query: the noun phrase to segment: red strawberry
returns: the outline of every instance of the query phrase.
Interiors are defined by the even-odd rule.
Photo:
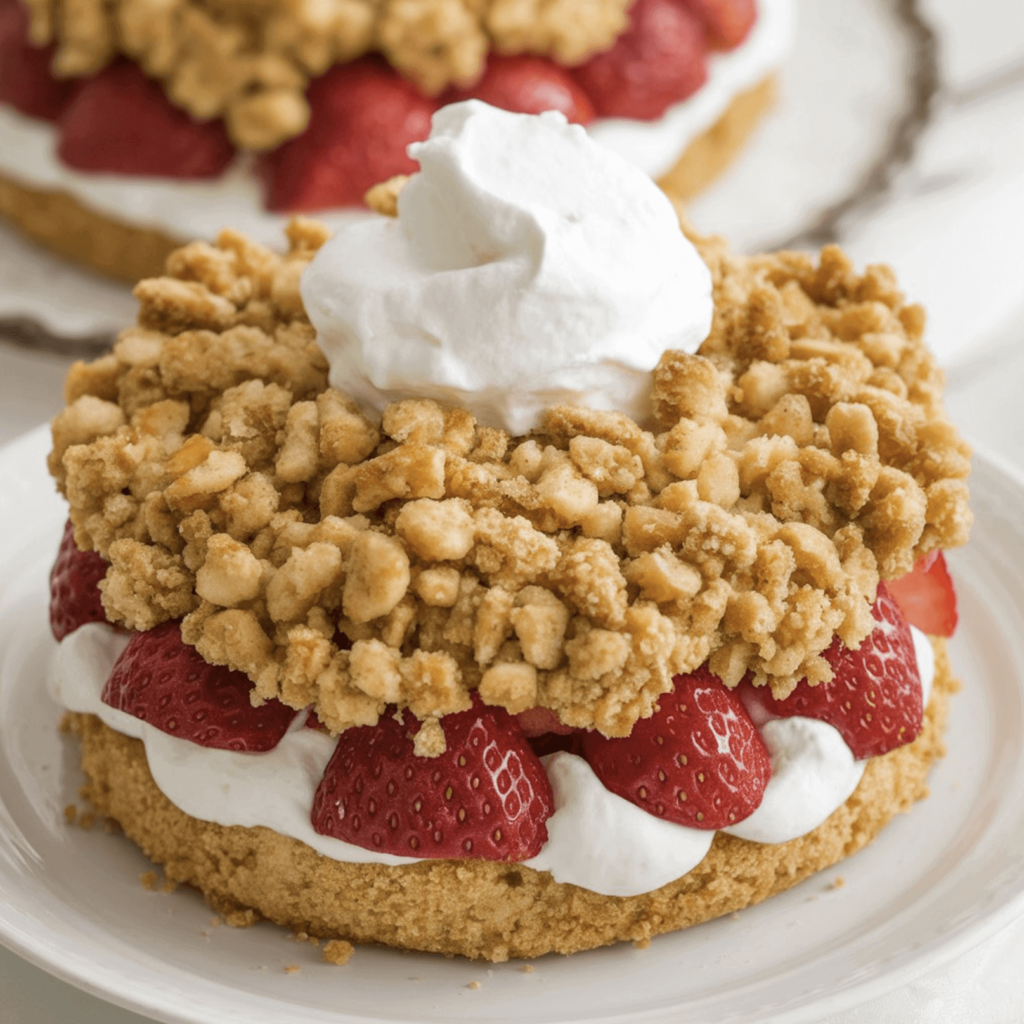
[[[513,716],[521,729],[534,753],[540,757],[559,751],[566,751],[580,755],[583,730],[563,725],[553,711],[543,707],[534,707]]]
[[[567,71],[549,60],[538,56],[518,56],[491,56],[481,79],[470,89],[452,90],[444,97],[445,104],[475,98],[494,106],[514,112],[536,114],[548,110],[557,110],[563,113],[569,121],[586,125],[595,117],[593,106],[588,96]]]
[[[314,82],[307,93],[312,116],[305,132],[260,158],[260,170],[267,184],[266,206],[272,210],[313,210],[361,204],[364,193],[375,184],[397,174],[416,172],[417,165],[405,152],[409,143],[426,139],[437,102],[427,98],[379,60],[367,58],[335,67]]]
[[[737,46],[745,39],[757,18],[756,0],[680,0],[680,2],[698,16],[704,24],[710,45],[715,49],[728,50]]]
[[[442,718],[448,750],[438,758],[420,758],[413,754],[413,737],[420,727],[415,717],[405,711],[402,725],[392,716],[382,717],[377,726],[355,728],[344,732],[315,794],[311,822],[318,833],[339,838],[366,849],[421,858],[466,858],[516,862],[537,855],[547,838],[546,821],[555,808],[548,776],[510,714],[502,708],[485,706],[474,693],[472,709]]]
[[[220,666],[209,665],[194,649],[182,642],[179,622],[167,622],[150,631],[135,633],[116,663],[102,693],[103,702],[144,721],[166,733],[208,748],[261,752],[275,748],[297,713],[277,700],[270,700],[258,708],[250,702],[251,681],[242,673]]]
[[[606,788],[654,815],[685,826],[716,830],[744,819],[758,807],[771,774],[771,759],[741,701],[703,666],[692,673],[675,677],[675,691],[660,698],[658,711],[651,717],[637,721],[628,737],[609,739],[595,732],[585,734],[583,741],[584,756]]]
[[[58,155],[66,165],[84,171],[178,178],[209,178],[219,176],[233,160],[234,150],[221,121],[196,122],[185,111],[172,105],[159,84],[147,78],[137,66],[127,61],[118,61],[82,83],[60,120]]]
[[[888,590],[899,606],[906,620],[912,625],[930,635],[946,637],[952,636],[958,623],[957,600],[955,589],[942,551],[933,551],[921,559],[909,574],[887,583]]]
[[[803,716],[822,720],[832,725],[840,732],[857,759],[877,756],[912,741],[921,730],[923,718],[922,689],[909,627],[884,583],[880,583],[872,613],[877,625],[856,651],[848,648],[837,638],[823,654],[835,673],[831,682],[811,686],[804,679],[785,700],[776,700],[766,687],[754,687],[747,681],[741,683],[743,699],[772,714],[782,717]]]
[[[87,622],[107,622],[98,585],[105,576],[108,565],[98,553],[80,551],[75,544],[71,520],[66,523],[56,560],[50,575],[50,596],[49,615],[53,635],[59,641]]]
[[[703,25],[693,13],[673,0],[638,0],[630,9],[631,26],[610,49],[595,56],[572,72],[573,76],[590,97],[597,114],[608,117],[621,117],[649,120],[659,117],[669,105],[692,94],[705,82],[707,76],[706,59],[707,45]]]
[[[572,727],[563,725],[552,710],[542,707],[533,707],[514,716],[517,723],[527,738],[533,738],[550,733],[567,735],[577,731]]]
[[[19,2],[4,4],[0,9],[0,103],[8,104],[27,116],[53,121],[59,117],[77,86],[77,82],[55,79],[50,70],[54,47],[39,47],[32,45],[29,39],[29,15]]]

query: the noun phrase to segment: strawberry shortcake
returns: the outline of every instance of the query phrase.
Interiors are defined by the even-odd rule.
[[[471,100],[437,112],[429,140],[411,148],[420,171],[375,193],[383,212],[335,233],[308,219],[291,223],[286,257],[231,231],[174,252],[166,276],[139,284],[140,318],[103,358],[72,368],[49,464],[71,517],[52,576],[53,690],[82,746],[86,795],[174,879],[196,887],[235,923],[266,917],[307,935],[500,960],[648,939],[753,904],[854,853],[924,793],[955,685],[943,645],[956,626],[956,596],[942,551],[967,540],[969,451],[942,410],[942,375],[923,344],[924,312],[905,301],[887,267],[857,273],[839,250],[736,257],[718,239],[686,238],[672,204],[650,179],[555,112],[520,116]]]
[[[334,226],[362,211],[364,192],[377,182],[415,169],[406,146],[427,137],[432,113],[444,104],[474,97],[516,112],[558,109],[682,197],[694,193],[716,175],[735,153],[770,100],[772,74],[786,54],[793,0],[601,0],[597,3],[436,0],[330,0],[321,4],[125,0],[114,7],[94,0],[71,6],[48,0],[0,0],[0,213],[35,239],[93,268],[131,280],[160,274],[173,247],[230,226],[267,245],[277,245],[289,215],[312,211]]]

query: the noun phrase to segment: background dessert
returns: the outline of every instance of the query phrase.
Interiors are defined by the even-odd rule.
[[[322,12],[328,25],[311,24],[312,13],[270,6],[263,13],[268,28],[254,44],[250,14],[210,13],[189,3],[163,11],[160,33],[142,3],[111,16],[97,10],[64,23],[43,3],[31,9],[31,34],[35,44],[61,37],[56,53],[24,44],[30,18],[17,0],[7,0],[1,27],[8,53],[0,88],[1,210],[27,233],[73,258],[130,280],[159,273],[173,245],[232,226],[265,243],[276,243],[288,211],[359,208],[367,186],[412,167],[404,153],[406,142],[425,137],[431,111],[439,104],[472,95],[531,112],[550,105],[594,126],[599,138],[634,159],[681,195],[694,192],[714,176],[733,154],[769,100],[768,75],[781,63],[790,33],[790,0],[766,0],[756,17],[753,3],[693,4],[648,0],[634,8],[630,32],[622,4],[614,0],[584,17],[558,7],[513,25],[513,5],[494,4],[481,15],[459,5],[394,5],[378,11],[355,2]],[[379,49],[390,63],[361,53]],[[66,80],[51,80],[50,62]],[[621,38],[617,49],[589,59]]]
[[[313,225],[292,226],[293,253],[284,261],[229,233],[218,251],[198,243],[180,254],[180,278],[145,283],[140,328],[123,334],[114,355],[71,376],[69,409],[55,421],[52,468],[70,498],[76,525],[112,563],[103,586],[108,613],[139,630],[184,615],[181,636],[207,659],[249,674],[259,699],[307,707],[332,731],[378,726],[387,704],[408,708],[420,719],[416,754],[445,755],[444,717],[469,709],[467,686],[512,714],[546,706],[567,726],[624,737],[683,674],[705,662],[731,687],[748,674],[783,702],[806,675],[823,686],[832,673],[822,654],[837,635],[854,647],[879,629],[868,612],[879,577],[909,573],[916,557],[965,538],[967,452],[940,410],[941,381],[921,342],[921,311],[905,305],[884,268],[857,279],[838,252],[826,252],[819,267],[790,253],[747,261],[705,244],[710,271],[686,257],[671,276],[696,280],[695,294],[646,281],[669,305],[652,308],[691,350],[707,327],[689,331],[689,314],[707,325],[701,275],[717,296],[715,320],[697,355],[671,350],[633,313],[639,335],[653,339],[649,432],[621,413],[563,405],[513,421],[526,439],[436,405],[438,373],[401,385],[411,396],[396,402],[384,391],[380,427],[325,384],[323,358],[305,321],[298,286],[328,351],[383,337],[377,317],[383,312],[461,380],[475,313],[433,291],[433,274],[469,299],[509,274],[528,280],[550,313],[548,277],[617,247],[586,244],[619,221],[640,225],[634,247],[654,243],[663,224],[686,254],[670,205],[647,181],[552,115],[522,119],[470,104],[439,114],[431,142],[415,152],[424,168],[398,200],[403,220],[359,224],[322,248],[309,272],[302,267],[325,236]],[[652,934],[701,917],[649,911],[643,935],[634,935],[635,910],[610,898],[611,930],[582,938],[590,911],[566,919],[576,938],[531,945],[531,930],[556,940],[537,909],[513,927],[453,937],[453,922],[432,913],[453,945],[438,946],[408,900],[370,934],[346,918],[304,927],[495,958]],[[920,791],[920,778],[937,751],[941,698],[918,745],[891,759],[901,783],[882,794],[855,796],[831,854],[820,855],[828,823],[804,851],[803,870],[816,870],[861,843]],[[411,869],[412,888],[432,907],[451,885],[434,866]],[[590,302],[558,314],[559,337],[591,337]],[[353,387],[372,369],[333,356],[331,372]],[[590,354],[580,374],[588,403],[586,367],[592,361],[637,374],[623,357]],[[529,289],[521,310],[503,310],[503,323],[531,324]],[[550,914],[569,898],[559,881],[541,899]],[[297,925],[247,888],[241,901]],[[512,137],[519,167],[491,158]],[[221,900],[225,894],[202,873],[183,875]],[[522,260],[544,235],[545,262]],[[562,176],[546,177],[538,139]],[[490,227],[498,233],[482,249],[472,233]],[[140,835],[147,823],[121,812],[126,827]],[[483,881],[490,865],[456,868]],[[609,339],[628,326],[603,317]],[[952,685],[940,657],[939,695]],[[103,783],[100,802],[126,798]],[[333,633],[338,612],[351,651]],[[89,761],[111,738],[101,729]],[[402,866],[380,870],[398,886]],[[454,321],[435,321],[434,300]],[[552,211],[533,205],[539,187]]]

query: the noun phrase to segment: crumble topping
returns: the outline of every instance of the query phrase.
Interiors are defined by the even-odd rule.
[[[875,266],[858,275],[838,248],[826,248],[817,263],[796,252],[741,258],[716,240],[695,239],[713,275],[716,312],[711,332],[697,355],[666,351],[654,375],[649,425],[613,413],[566,407],[551,408],[540,430],[521,438],[478,424],[468,412],[421,399],[396,402],[373,422],[327,380],[327,366],[301,305],[298,276],[328,233],[301,218],[289,227],[290,252],[280,257],[231,231],[176,251],[164,277],[139,284],[140,318],[100,360],[71,368],[66,409],[54,419],[50,469],[69,501],[77,544],[110,560],[102,595],[109,618],[138,630],[183,617],[182,634],[209,661],[244,671],[254,682],[253,701],[275,697],[296,708],[311,705],[331,732],[375,722],[389,704],[409,709],[425,723],[416,745],[425,755],[444,749],[438,717],[470,706],[469,690],[513,712],[544,705],[566,724],[623,736],[671,688],[673,676],[705,662],[731,687],[747,672],[782,698],[805,676],[814,684],[831,678],[821,653],[837,635],[854,647],[868,634],[877,580],[904,574],[923,553],[967,540],[969,452],[941,408],[942,374],[923,345],[924,311],[905,303],[888,268]]]
[[[92,76],[121,53],[137,62],[148,75],[161,81],[170,99],[200,120],[223,116],[233,141],[243,149],[267,150],[304,131],[310,114],[304,92],[311,78],[371,51],[377,52],[428,95],[437,95],[449,86],[469,86],[481,76],[488,52],[544,54],[565,65],[577,64],[610,47],[627,26],[627,0],[322,0],[272,0],[256,5],[219,0],[122,0],[115,4],[94,0],[59,3],[55,0],[23,0],[30,11],[32,40],[38,45],[56,43],[53,71],[62,77]]]

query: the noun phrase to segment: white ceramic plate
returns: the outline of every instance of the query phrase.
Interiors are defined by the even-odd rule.
[[[568,957],[543,957],[527,972],[517,963],[496,966],[362,947],[345,968],[321,964],[317,951],[267,924],[243,931],[213,927],[211,912],[195,894],[147,892],[138,878],[150,865],[129,841],[98,828],[89,833],[65,824],[62,812],[80,785],[75,744],[55,731],[59,713],[44,693],[43,673],[53,645],[46,622],[47,577],[65,513],[43,468],[48,436],[39,429],[0,451],[0,862],[0,942],[75,986],[161,1021],[213,1024],[502,1021],[508,1024],[554,1022],[800,1022],[860,1004],[959,954],[1024,912],[1024,630],[1024,483],[987,458],[978,457],[972,487],[977,522],[971,546],[952,558],[961,598],[961,629],[953,646],[954,662],[966,685],[955,701],[948,756],[932,774],[932,798],[892,824],[875,844],[843,864],[760,906],[693,930],[659,938],[646,951],[623,946]]]

